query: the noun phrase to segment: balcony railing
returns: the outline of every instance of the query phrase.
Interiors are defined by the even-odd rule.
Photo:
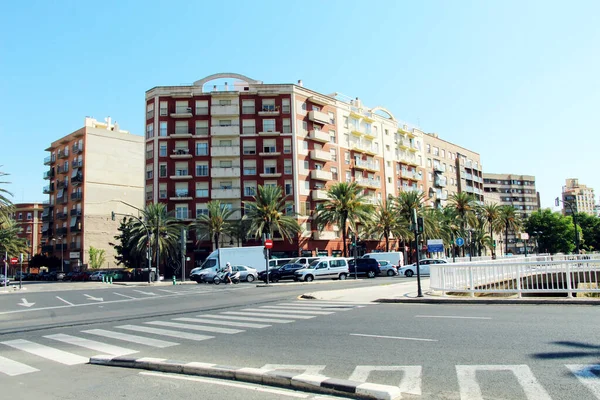
[[[193,214],[191,210],[181,209],[176,209],[175,212],[175,218],[180,220],[193,219]]]
[[[182,106],[184,107],[179,106],[181,107],[176,107],[175,113],[171,113],[171,117],[176,118],[181,118],[192,117],[192,108],[190,107]]]
[[[43,189],[43,193],[45,194],[49,194],[53,192],[54,190],[54,184],[50,184],[52,185],[45,186]]]
[[[63,174],[69,171],[69,167],[68,164],[64,164],[66,165],[61,165],[57,167],[57,173],[59,174]]]
[[[44,158],[44,165],[49,165],[55,162],[57,156],[53,155]]]
[[[71,164],[72,168],[81,168],[83,166],[83,162],[82,160],[80,161],[81,160],[76,161],[74,160]]]
[[[52,169],[48,171],[45,171],[43,175],[43,179],[49,179],[55,176],[54,174],[54,170]]]
[[[71,209],[70,212],[70,216],[81,216],[81,210],[75,209]]]
[[[65,227],[61,227],[56,229],[56,234],[59,235],[66,235],[68,231],[69,230]]]
[[[66,188],[68,187],[68,181],[64,180],[58,180],[56,183],[56,185],[57,189]]]
[[[71,200],[78,201],[82,199],[82,192],[74,192],[76,193],[71,193],[71,197],[70,195]]]
[[[59,151],[58,153],[58,157],[59,159],[66,158],[69,156],[69,152],[67,151]]]
[[[83,151],[83,145],[80,146],[79,144],[75,144],[72,146],[72,150],[73,154],[77,154],[82,151]]]
[[[211,146],[211,150],[210,151],[212,156],[215,156],[220,157],[218,156],[232,157],[232,156],[236,157],[240,155],[240,152],[239,145],[234,145],[230,146]]]
[[[59,212],[56,213],[56,218],[60,220],[66,219],[67,217],[67,213]]]
[[[73,250],[81,250],[81,244],[76,242],[71,242],[69,246],[70,249]]]
[[[216,178],[240,177],[240,167],[238,166],[234,166],[230,167],[212,167],[211,170],[211,177]]]
[[[239,115],[239,105],[237,104],[231,104],[229,105],[212,105],[211,108],[211,115],[216,116],[228,116]]]

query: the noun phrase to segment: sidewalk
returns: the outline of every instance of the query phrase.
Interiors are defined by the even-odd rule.
[[[515,295],[508,297],[479,297],[442,295],[441,293],[431,291],[428,278],[421,279],[423,297],[417,297],[417,282],[413,280],[399,283],[384,283],[380,285],[358,288],[309,292],[300,297],[308,299],[349,302],[407,303],[454,304],[566,304],[589,305],[600,305],[600,298],[580,298],[532,297],[519,297]]]

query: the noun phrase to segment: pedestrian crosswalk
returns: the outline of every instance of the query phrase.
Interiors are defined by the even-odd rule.
[[[147,348],[166,348],[179,345],[185,340],[195,342],[213,339],[220,334],[232,335],[241,334],[250,329],[264,329],[279,324],[286,324],[321,317],[327,317],[339,311],[346,311],[365,306],[370,303],[334,302],[297,300],[288,302],[209,314],[201,314],[188,317],[179,317],[166,320],[151,320],[136,324],[117,325],[108,329],[87,329],[74,334],[57,333],[30,340],[21,339],[0,341],[0,355],[5,347],[15,350],[0,357],[0,376],[16,376],[39,372],[41,367],[27,364],[17,359],[20,351],[42,359],[68,366],[84,364],[89,361],[89,357],[101,354],[116,356],[122,356],[137,353]]]

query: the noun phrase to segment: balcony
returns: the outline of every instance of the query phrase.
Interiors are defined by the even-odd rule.
[[[331,101],[322,96],[316,95],[314,95],[308,98],[308,100],[312,103],[318,104],[324,106],[329,104],[330,102]]]
[[[71,242],[69,246],[70,250],[73,251],[81,250],[81,244],[76,242]]]
[[[279,151],[277,151],[275,147],[265,147],[261,153],[260,151],[259,155],[262,157],[273,157],[278,156],[282,153]]]
[[[56,234],[59,235],[66,235],[68,231],[66,227],[61,227],[56,229]]]
[[[175,169],[175,174],[170,176],[170,179],[177,180],[182,180],[191,179],[192,177],[187,169],[177,169],[176,171]]]
[[[327,191],[322,189],[312,190],[312,200],[315,201],[324,201],[329,200],[329,198],[327,194]]]
[[[354,166],[359,169],[363,169],[371,171],[379,171],[379,163],[371,161],[362,160],[358,159],[360,160],[355,160]]]
[[[171,202],[172,201],[188,201],[193,199],[192,195],[189,191],[185,190],[176,190],[170,197]]]
[[[47,171],[44,172],[43,177],[44,180],[52,178],[55,176],[54,171],[52,168],[51,170]]]
[[[75,209],[71,209],[70,212],[70,216],[81,216],[81,210]]]
[[[211,191],[211,199],[237,199],[241,197],[241,192],[239,187],[234,187],[230,188],[213,188]]]
[[[223,126],[219,125],[214,125],[216,126],[211,126],[211,135],[216,136],[239,136],[240,132],[240,130],[239,125],[227,125]]]
[[[273,130],[269,130],[265,131],[260,131],[258,134],[261,136],[278,136],[282,133],[281,132]]]
[[[210,152],[211,156],[216,157],[240,157],[240,151],[239,144],[235,144],[231,146],[211,146]]]
[[[51,221],[53,219],[53,215],[49,213],[50,214],[42,214],[42,218],[41,216],[42,221],[47,222],[47,221]]]
[[[280,110],[278,106],[263,106],[261,110],[257,111],[260,116],[279,116],[280,114]]]
[[[420,149],[417,144],[413,143],[411,143],[409,150],[409,151],[414,153],[415,152],[419,151]]]
[[[311,150],[310,155],[312,160],[327,161],[331,161],[331,153],[326,151],[320,150]]]
[[[79,144],[75,144],[72,146],[72,150],[73,154],[77,154],[83,151],[83,145],[80,146]]]
[[[356,182],[358,186],[360,186],[370,188],[380,188],[382,183],[378,180],[372,179],[356,179]]]
[[[259,175],[260,177],[265,178],[274,178],[281,177],[282,174],[277,172],[276,168],[272,167],[268,168],[264,168],[266,169],[261,173]]]
[[[76,193],[71,193],[71,197],[70,195],[71,200],[76,201],[81,201],[82,197],[82,192],[74,192]]]
[[[321,142],[326,143],[330,141],[330,137],[328,133],[318,130],[311,130],[309,133],[309,137],[314,140],[317,141]]]
[[[188,118],[192,117],[192,108],[190,107],[177,107],[175,111],[176,112],[169,115],[173,118]]]
[[[44,165],[49,165],[55,162],[56,161],[56,157],[53,155],[44,158]]]
[[[240,171],[240,167],[212,167],[211,170],[211,178],[238,178],[241,176]]]
[[[175,218],[179,220],[190,220],[195,219],[191,210],[183,209],[176,209],[175,212]]]
[[[315,231],[314,233],[313,231],[313,239],[316,240],[334,240],[338,238],[336,232],[334,231],[325,231],[319,232]]]
[[[211,108],[211,115],[216,117],[219,116],[238,116],[240,112],[239,109],[239,104],[233,104],[229,105],[212,105]]]
[[[67,213],[59,212],[57,212],[56,215],[56,219],[63,220],[67,219]]]
[[[71,164],[71,165],[73,169],[77,168],[81,168],[83,166],[83,162],[82,160],[76,161],[74,160]]]
[[[73,186],[78,186],[82,183],[83,179],[83,174],[80,172],[79,172],[75,175],[77,176],[72,177],[71,182]]]
[[[70,227],[70,230],[71,234],[79,232],[81,232],[81,224],[78,219],[76,224]]]
[[[68,187],[68,182],[65,180],[58,180],[56,183],[57,190],[58,189],[63,189]]]
[[[188,159],[193,157],[188,148],[175,148],[170,156],[170,158],[175,159]]]
[[[57,174],[64,174],[68,172],[69,171],[69,167],[68,164],[64,164],[66,165],[59,165],[57,168]]]
[[[434,163],[433,168],[434,171],[437,172],[444,172],[446,171],[446,167],[443,165],[438,163]]]
[[[43,189],[43,193],[46,194],[50,194],[54,192],[54,184],[50,184],[50,185],[44,187]]]
[[[446,187],[447,185],[447,181],[446,177],[436,176],[434,180],[434,185],[438,187]]]
[[[309,120],[322,124],[330,124],[331,122],[328,114],[318,111],[314,111],[314,110],[309,112]]]
[[[333,179],[332,173],[330,171],[318,170],[312,170],[311,173],[311,179],[319,180],[330,181]]]
[[[176,127],[175,132],[168,135],[170,136],[168,137],[177,139],[178,138],[190,138],[194,135],[193,134],[187,127]]]
[[[403,150],[409,150],[410,148],[410,142],[407,140],[402,138],[397,141],[397,147]]]
[[[58,158],[61,159],[68,158],[69,156],[69,152],[67,151],[59,151],[58,154]]]

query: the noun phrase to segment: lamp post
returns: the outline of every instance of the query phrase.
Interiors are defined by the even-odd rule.
[[[542,232],[538,231],[534,231],[533,234],[535,238],[536,251],[536,255],[539,255],[539,246],[538,237],[540,236]]]
[[[64,269],[64,250],[62,240],[63,242],[63,238],[62,236],[58,236],[58,237],[52,239],[53,242],[56,242],[57,238],[61,246],[61,272],[64,272],[63,267]]]
[[[470,263],[472,261],[473,243],[472,234],[473,236],[473,230],[471,229],[469,229],[469,259]]]
[[[565,203],[570,208],[573,218],[575,230],[575,238],[576,254],[579,254],[579,237],[577,219],[577,205],[575,202],[575,207],[573,206],[573,202],[568,200],[562,200],[557,197],[555,200],[555,206],[559,206],[562,201],[564,205]]]

